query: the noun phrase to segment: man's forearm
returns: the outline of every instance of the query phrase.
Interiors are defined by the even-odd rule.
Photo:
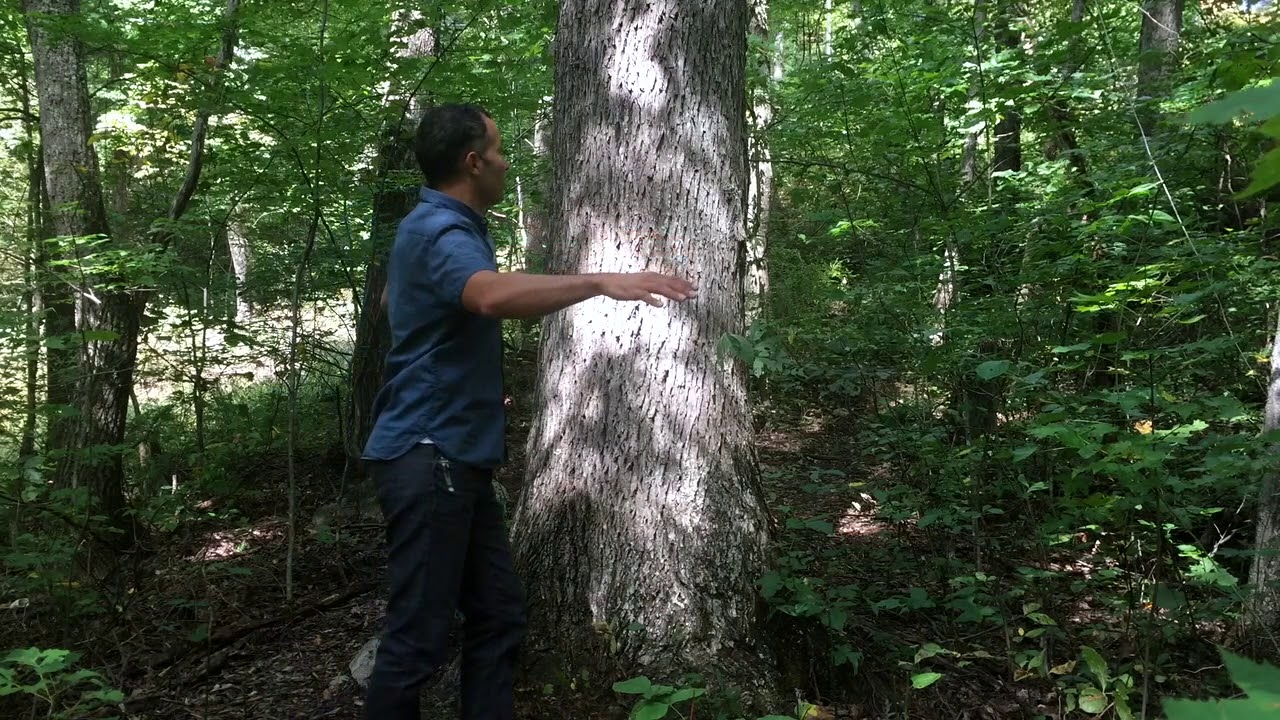
[[[474,274],[463,289],[462,303],[469,311],[489,317],[518,319],[536,317],[552,313],[601,294],[602,289],[597,275],[538,275],[522,273],[496,273],[488,270]]]

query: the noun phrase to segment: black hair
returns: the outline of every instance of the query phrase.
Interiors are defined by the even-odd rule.
[[[419,124],[415,138],[414,151],[420,168],[428,186],[435,186],[456,176],[461,160],[469,152],[483,150],[487,129],[485,120],[490,116],[483,108],[472,104],[444,104],[427,109]]]

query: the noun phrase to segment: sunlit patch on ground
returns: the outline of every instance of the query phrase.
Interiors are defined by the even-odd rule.
[[[840,535],[848,537],[865,538],[873,537],[894,529],[894,525],[877,517],[877,511],[878,503],[869,495],[865,493],[860,493],[858,498],[853,501],[845,511],[837,524],[837,530]],[[906,522],[911,525],[915,524],[914,519],[910,519]]]
[[[284,521],[273,519],[261,522],[249,527],[218,531],[208,534],[201,549],[186,559],[191,562],[203,562],[233,558],[247,554],[270,542],[281,540],[285,537],[286,527]]]

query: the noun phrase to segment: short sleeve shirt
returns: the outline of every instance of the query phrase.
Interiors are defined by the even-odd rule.
[[[490,469],[506,460],[501,321],[470,312],[461,305],[462,290],[477,271],[496,271],[495,249],[483,218],[465,203],[430,188],[422,188],[420,202],[401,222],[389,257],[387,290],[391,345],[385,362],[384,383],[374,400],[375,423],[362,456],[369,460],[392,460],[428,437],[445,457],[467,465]]]

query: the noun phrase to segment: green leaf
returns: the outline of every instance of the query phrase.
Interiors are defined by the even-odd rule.
[[[1274,148],[1262,156],[1255,165],[1252,172],[1252,181],[1246,188],[1237,194],[1237,198],[1242,199],[1248,198],[1269,189],[1280,182],[1280,148]]]
[[[914,663],[918,664],[923,660],[930,658],[947,651],[939,645],[931,642],[923,645],[917,652],[914,658]]]
[[[701,688],[681,688],[673,693],[668,699],[668,702],[672,704],[685,702],[694,698],[700,697],[705,694],[705,689]]]
[[[1239,698],[1225,700],[1197,701],[1178,699],[1167,699],[1162,702],[1162,707],[1168,720],[1258,720],[1280,716],[1280,706],[1277,701],[1251,698]]]
[[[1243,89],[1191,112],[1186,119],[1193,124],[1227,124],[1240,115],[1248,114],[1264,120],[1280,114],[1280,83],[1272,83],[1268,85]]]
[[[647,677],[642,676],[615,683],[611,688],[616,692],[626,694],[636,694],[640,695],[647,694],[652,688],[652,683]]]
[[[113,341],[120,338],[119,333],[109,330],[86,330],[81,333],[82,339],[89,342],[102,341]]]
[[[846,612],[839,608],[831,608],[828,612],[824,623],[832,630],[838,632],[842,632],[848,617]]]
[[[981,379],[990,380],[1001,376],[1007,373],[1013,365],[1009,360],[993,360],[984,362],[978,365],[976,369],[976,373]]]
[[[1107,708],[1108,704],[1106,695],[1100,689],[1093,687],[1087,687],[1082,690],[1079,697],[1079,708],[1085,712],[1092,714],[1100,714]]]
[[[1088,350],[1093,346],[1089,343],[1082,343],[1069,346],[1058,346],[1053,348],[1051,352],[1055,354],[1063,354],[1083,351]]]
[[[1114,705],[1116,714],[1119,720],[1133,720],[1134,716],[1133,712],[1129,704],[1128,699],[1118,691],[1114,700]]]
[[[1186,603],[1186,596],[1183,592],[1164,583],[1159,583],[1156,587],[1154,598],[1154,604],[1161,609],[1173,611],[1182,608]]]
[[[936,682],[942,677],[942,673],[932,672],[916,674],[912,676],[912,686],[916,689],[923,689],[928,687]]]
[[[1089,646],[1081,646],[1081,653],[1090,671],[1100,683],[1101,688],[1105,689],[1109,681],[1109,677],[1108,664],[1097,650]]]
[[[1258,663],[1220,648],[1220,652],[1233,682],[1251,697],[1270,697],[1280,701],[1280,668]],[[1280,711],[1279,705],[1276,710]]]
[[[670,705],[665,702],[650,700],[645,700],[638,704],[633,713],[634,720],[659,720],[667,715],[670,709]]]

